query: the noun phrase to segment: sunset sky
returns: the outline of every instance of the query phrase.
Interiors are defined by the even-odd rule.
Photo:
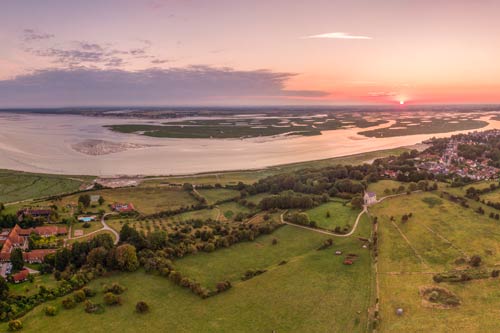
[[[500,103],[500,0],[365,0],[327,1],[257,0],[253,1],[127,0],[46,1],[2,0],[0,4],[0,107],[115,105],[261,105],[280,104],[398,104],[402,100],[409,104],[444,103]]]

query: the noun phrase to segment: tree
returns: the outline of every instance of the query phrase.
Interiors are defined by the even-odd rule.
[[[80,303],[84,301],[86,299],[86,295],[84,291],[82,290],[78,290],[73,294],[73,298],[76,303]]]
[[[7,282],[4,278],[0,276],[0,301],[3,300],[4,300],[8,297],[9,291],[9,286]]]
[[[21,270],[24,266],[24,262],[22,250],[20,248],[16,248],[11,252],[10,259],[12,265],[12,269],[15,271],[17,271]]]
[[[102,204],[106,201],[105,200],[101,195],[98,200],[99,205],[104,205]]]
[[[149,311],[149,306],[146,302],[142,301],[137,302],[137,303],[135,308],[137,313],[145,313]]]
[[[128,244],[123,244],[116,248],[115,258],[119,269],[123,271],[127,271],[131,272],[137,270],[139,267],[139,263],[136,252],[136,248],[132,245]]]
[[[52,306],[48,305],[50,306],[46,306],[44,311],[47,316],[55,316],[57,314],[57,310],[56,307]]]
[[[78,203],[80,203],[85,207],[83,208],[88,208],[90,206],[91,200],[90,195],[86,194],[84,194],[79,196]]]
[[[121,297],[116,295],[111,292],[109,292],[105,294],[103,299],[104,299],[105,304],[110,305],[121,305]]]
[[[0,201],[0,212],[2,212],[5,208],[5,207],[4,203],[1,203]]]
[[[75,307],[76,305],[75,301],[70,297],[66,297],[68,298],[63,299],[62,304],[65,309],[70,309]]]
[[[477,267],[481,265],[482,260],[480,256],[478,255],[473,255],[470,260],[470,265],[474,267]]]
[[[23,327],[23,325],[21,321],[17,319],[18,320],[13,320],[9,321],[9,325],[8,323],[9,329],[11,331],[20,331]]]
[[[360,209],[363,207],[364,201],[362,197],[360,196],[356,196],[351,199],[351,203],[352,207]]]

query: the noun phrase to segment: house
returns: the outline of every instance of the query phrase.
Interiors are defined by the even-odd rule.
[[[15,283],[19,283],[23,282],[27,280],[29,276],[29,271],[26,269],[24,269],[19,272],[13,275],[12,276],[13,282]]]
[[[40,218],[44,218],[49,219],[50,215],[52,214],[52,210],[50,209],[37,209],[25,208],[18,211],[17,214],[19,220],[22,221],[24,217]]]
[[[42,237],[47,237],[65,235],[68,233],[66,226],[41,226],[33,228],[23,229],[17,224],[12,229],[8,230],[7,236],[5,237],[7,230],[3,230],[0,234],[0,245],[2,245],[0,252],[0,262],[9,262],[11,253],[15,248],[19,248],[23,250],[27,249],[29,244],[28,240],[29,236],[33,233],[40,235]],[[33,262],[42,262],[45,255],[53,252],[35,252],[40,250],[35,250],[34,253],[28,256],[28,258],[36,258],[25,261],[33,260]],[[27,253],[25,252],[23,256]]]
[[[365,192],[364,197],[364,204],[367,205],[371,205],[377,203],[376,193],[372,192]]]
[[[54,249],[38,249],[28,252],[24,252],[23,254],[23,258],[25,262],[32,263],[42,263],[45,257],[50,254],[54,253],[57,251]]]
[[[131,203],[124,203],[126,204],[119,203],[115,203],[111,205],[110,206],[110,207],[113,211],[121,213],[124,212],[130,212],[135,211],[135,208],[133,204]]]

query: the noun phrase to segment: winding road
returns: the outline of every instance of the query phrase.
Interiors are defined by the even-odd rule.
[[[88,237],[94,234],[99,233],[103,231],[108,231],[112,233],[115,237],[114,244],[117,245],[120,239],[119,233],[110,227],[105,221],[106,216],[112,215],[115,213],[107,213],[102,216],[101,221],[101,222],[103,226],[102,228],[89,233],[81,236],[75,237],[71,237],[71,229],[70,227],[70,232],[68,237],[67,240],[75,239],[79,239]]]

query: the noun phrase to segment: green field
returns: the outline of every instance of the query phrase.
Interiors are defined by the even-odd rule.
[[[135,332],[142,330],[185,332],[270,332],[274,330],[282,332],[365,332],[367,323],[367,309],[371,302],[372,278],[370,271],[370,258],[368,250],[360,248],[360,242],[355,239],[343,239],[335,242],[335,246],[328,250],[318,251],[314,249],[325,236],[287,226],[277,231],[276,236],[281,239],[276,248],[269,244],[273,235],[261,237],[256,242],[238,244],[233,247],[208,254],[201,253],[176,261],[175,265],[185,273],[190,272],[207,283],[228,277],[235,281],[233,288],[225,293],[203,300],[188,291],[173,284],[164,278],[139,272],[97,279],[89,285],[96,290],[101,290],[103,284],[117,281],[128,288],[123,295],[124,305],[115,307],[107,307],[105,313],[98,315],[85,314],[81,304],[72,310],[61,309],[60,300],[49,302],[57,305],[60,312],[56,317],[45,317],[42,305],[23,317],[24,332],[38,332],[50,330],[56,332]],[[237,281],[237,277],[249,267],[260,265],[270,268],[267,272],[244,282]],[[342,266],[342,258],[333,254],[336,248],[358,253],[360,257],[354,266]],[[135,303],[143,299],[151,306],[151,312],[144,315],[134,314]],[[369,222],[365,219],[356,233],[367,236],[369,231]],[[95,297],[94,301],[102,303],[102,292]],[[288,259],[288,263],[280,266],[276,265],[282,259]],[[352,288],[356,285],[363,286],[354,293]]]
[[[107,189],[88,192],[85,194],[94,195],[101,195],[105,200],[102,206],[90,207],[88,210],[92,212],[97,212],[101,209],[110,212],[109,205],[115,202],[122,203],[133,203],[136,209],[141,213],[146,214],[150,214],[161,211],[175,209],[185,206],[189,206],[196,203],[196,200],[187,192],[179,188],[165,187],[126,187],[128,188]],[[56,202],[59,206],[64,207],[69,204],[78,204],[79,194],[65,197],[60,201]]]
[[[356,218],[360,211],[361,210],[354,209],[349,205],[345,205],[341,202],[333,201],[319,206],[310,210],[304,212],[308,214],[310,221],[315,221],[318,227],[333,230],[337,226],[341,228],[347,227],[348,230],[354,225]],[[327,216],[329,213],[329,217]]]
[[[76,177],[41,174],[26,173],[22,172],[6,170],[0,170],[0,202],[6,203],[38,198],[71,192],[78,190],[83,183],[91,180],[94,177]]]
[[[388,180],[384,179],[385,180],[380,180],[374,183],[370,183],[368,187],[368,191],[377,193],[377,199],[379,199],[385,196],[393,194],[393,189],[396,190],[402,185],[406,188],[408,187],[408,184],[392,180]],[[387,189],[391,192],[389,194],[385,193],[386,188]]]
[[[239,197],[240,194],[239,191],[230,189],[226,189],[220,188],[222,189],[201,189],[197,190],[203,197],[207,199],[207,203],[210,205],[214,204],[217,202],[234,198]]]
[[[381,332],[493,332],[497,322],[496,312],[500,304],[500,291],[497,280],[477,280],[466,283],[442,283],[438,285],[452,291],[461,299],[462,304],[455,309],[445,309],[429,308],[423,305],[419,291],[420,287],[437,285],[432,279],[433,273],[463,267],[454,260],[476,254],[482,256],[484,269],[493,269],[500,259],[500,235],[498,222],[475,212],[473,207],[468,209],[432,193],[426,192],[404,195],[386,200],[370,208],[371,215],[378,217],[379,243],[378,273],[380,288]],[[405,223],[401,221],[401,215],[412,212],[413,216]],[[402,316],[397,316],[394,311],[401,307],[406,313]],[[394,217],[394,224],[390,220],[390,216]]]

